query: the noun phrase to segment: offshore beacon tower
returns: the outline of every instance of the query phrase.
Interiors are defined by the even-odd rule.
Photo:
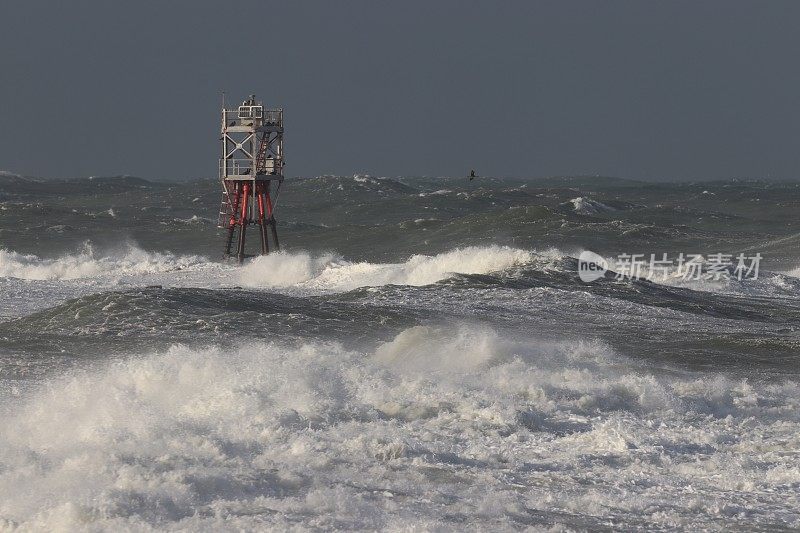
[[[283,179],[283,109],[267,109],[252,95],[235,109],[226,109],[223,98],[221,129],[222,155],[219,161],[219,176],[223,190],[218,226],[227,230],[223,258],[229,258],[235,256],[240,264],[248,256],[245,252],[245,240],[247,225],[256,225],[259,231],[262,255],[269,253],[269,240],[267,228],[269,226],[275,250],[280,249],[274,215],[275,204]],[[234,237],[237,237],[237,247],[233,249]]]

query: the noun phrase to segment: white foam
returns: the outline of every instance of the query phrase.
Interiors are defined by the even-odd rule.
[[[296,286],[337,291],[351,290],[360,287],[393,284],[419,286],[434,283],[458,273],[465,274],[482,274],[500,271],[531,261],[534,256],[533,252],[514,248],[498,246],[460,248],[433,256],[415,255],[402,263],[388,263],[350,262],[334,255],[313,256],[307,253],[281,253],[258,257],[243,267],[240,278],[243,284],[252,287],[279,287]]]
[[[418,326],[404,330],[391,341],[378,346],[375,353],[376,359],[395,368],[408,372],[419,372],[427,374],[434,372],[466,371],[478,368],[505,354],[505,350],[494,332],[488,328],[473,325],[461,327],[455,332],[439,327]]]
[[[488,329],[465,326],[412,328],[374,349],[357,352],[329,342],[292,345],[265,343],[198,350],[177,346],[164,353],[115,362],[51,380],[37,392],[4,400],[16,402],[0,429],[0,528],[28,530],[116,530],[393,529],[450,529],[462,527],[466,519],[474,528],[495,530],[528,526],[532,517],[570,521],[570,529],[590,529],[637,519],[654,528],[702,530],[762,523],[799,528],[796,453],[800,446],[800,388],[796,383],[764,384],[710,376],[676,377],[633,368],[596,341],[543,343],[534,339],[509,340]]]
[[[528,261],[534,254],[527,251],[502,247],[464,248],[433,256],[414,256],[404,263],[360,263],[348,261],[335,254],[279,253],[259,257],[240,267],[233,262],[215,262],[199,256],[190,256],[145,251],[131,243],[114,252],[98,253],[88,243],[80,252],[51,259],[0,249],[0,285],[4,298],[0,300],[0,317],[18,316],[58,304],[62,301],[105,290],[144,286],[220,288],[238,284],[285,292],[319,293],[351,290],[358,287],[391,284],[425,285],[451,276],[453,272],[482,273],[500,270]]]
[[[192,225],[207,224],[212,223],[212,220],[208,218],[196,215],[192,215],[191,217],[184,219],[178,218],[172,219],[176,222]]]
[[[127,275],[146,274],[178,270],[207,261],[199,256],[180,256],[169,253],[148,252],[130,244],[116,252],[103,255],[97,254],[91,246],[86,244],[80,252],[63,256],[55,259],[46,259],[30,254],[22,254],[4,249],[0,249],[0,277],[9,277],[33,280],[69,280],[109,275]]]
[[[431,196],[435,196],[451,194],[454,191],[447,189],[441,189],[432,192],[428,192],[418,193],[420,194],[418,196],[422,197]]]
[[[614,211],[617,210],[601,202],[584,197],[579,197],[569,200],[569,201],[573,206],[574,211],[579,214],[586,215],[596,214],[598,213],[610,211]]]

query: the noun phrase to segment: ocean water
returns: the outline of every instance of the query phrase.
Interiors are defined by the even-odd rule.
[[[237,265],[221,261],[222,236],[215,227],[220,188],[215,181],[155,182],[130,177],[40,180],[5,173],[0,182],[0,531],[229,531],[326,529],[447,531],[456,530],[788,530],[800,528],[800,233],[798,184],[751,181],[657,184],[598,177],[545,179],[325,177],[287,179],[276,210],[284,250]],[[579,280],[577,257],[588,249],[612,260],[620,254],[762,254],[758,279],[685,279],[674,269],[653,280],[617,279],[613,272],[589,284]]]

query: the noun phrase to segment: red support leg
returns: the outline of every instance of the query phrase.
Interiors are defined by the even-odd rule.
[[[258,222],[260,231],[261,243],[261,253],[264,255],[269,253],[269,248],[266,231],[265,208],[265,193],[263,183],[256,186],[256,195],[258,203]]]
[[[268,222],[271,227],[271,230],[276,251],[280,251],[280,248],[276,226],[276,222],[273,215],[273,207],[268,185],[265,195],[267,210]]]
[[[242,187],[241,206],[240,221],[239,219],[240,228],[237,258],[240,264],[242,263],[245,255],[245,238],[246,228],[249,222],[248,209],[248,205],[250,190],[250,183],[245,182]]]

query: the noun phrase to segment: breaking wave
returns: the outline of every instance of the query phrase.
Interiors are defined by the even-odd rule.
[[[395,339],[361,352],[334,343],[246,344],[234,349],[173,347],[167,351],[61,376],[27,397],[0,430],[0,528],[48,530],[103,529],[165,529],[204,530],[320,528],[369,529],[452,529],[468,518],[479,529],[537,526],[597,529],[623,515],[645,527],[716,529],[744,510],[733,491],[758,492],[760,505],[747,507],[748,517],[800,526],[784,487],[796,482],[798,472],[793,456],[782,459],[782,451],[800,447],[800,390],[794,382],[770,385],[717,377],[674,377],[617,364],[622,359],[603,343],[509,340],[488,328],[458,325],[440,328],[420,326],[403,331]],[[765,433],[773,444],[764,446]]]
[[[404,262],[380,264],[364,262],[351,262],[334,255],[322,255],[316,256],[306,253],[281,253],[258,257],[243,267],[240,276],[242,284],[252,287],[279,287],[296,286],[337,291],[345,291],[366,286],[377,286],[390,284],[419,286],[431,284],[449,277],[453,274],[483,274],[503,270],[532,261],[534,252],[503,246],[459,248],[433,256],[414,255]]]
[[[0,249],[0,277],[8,277],[32,280],[65,280],[96,277],[97,276],[145,274],[179,270],[208,261],[200,256],[175,255],[168,252],[162,253],[145,251],[130,243],[118,252],[104,255],[98,254],[89,244],[85,244],[82,251],[76,254],[63,256],[55,259],[47,259],[31,254],[22,254],[4,249]]]
[[[591,215],[605,212],[614,211],[617,210],[601,202],[585,197],[578,197],[569,200],[568,204],[571,204],[575,213],[583,215]]]

